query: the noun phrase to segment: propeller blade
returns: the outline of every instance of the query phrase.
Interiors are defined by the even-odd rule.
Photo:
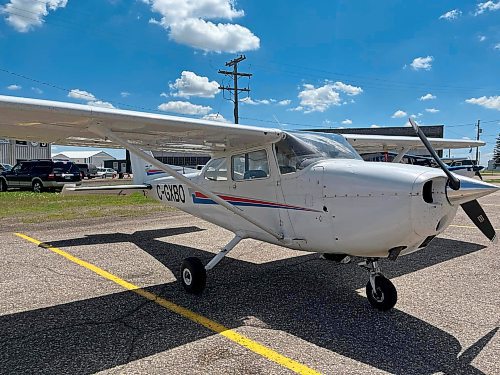
[[[425,135],[419,127],[413,120],[412,118],[409,118],[409,121],[418,136],[426,148],[433,157],[436,162],[447,176],[449,180],[449,186],[454,190],[460,190],[460,180],[448,170],[447,166],[444,163],[439,157],[435,151]]]
[[[460,204],[467,215],[484,235],[492,242],[495,243],[497,242],[497,238],[495,230],[492,225],[481,206],[476,199],[468,202]]]

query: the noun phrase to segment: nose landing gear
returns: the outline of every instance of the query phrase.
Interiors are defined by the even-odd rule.
[[[368,258],[367,260],[360,263],[358,265],[368,270],[370,279],[366,286],[366,295],[371,305],[375,308],[382,311],[387,311],[394,307],[397,301],[397,291],[393,283],[382,274],[378,262],[378,258]]]

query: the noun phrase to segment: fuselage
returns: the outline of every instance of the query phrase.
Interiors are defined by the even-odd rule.
[[[172,177],[161,177],[148,182],[153,186],[149,193],[153,198],[234,232],[243,232],[249,237],[299,250],[326,253],[335,253],[366,257],[387,257],[392,249],[397,249],[401,255],[410,253],[427,245],[433,237],[445,230],[455,215],[458,205],[451,205],[446,196],[446,177],[442,171],[426,167],[388,163],[370,163],[357,159],[321,159],[293,172],[280,166],[275,145],[268,145],[229,154],[216,155],[201,172],[187,175],[191,180],[236,206],[269,228],[283,234],[284,240],[279,240],[221,206],[195,189],[191,188]],[[241,155],[267,157],[266,172],[252,172],[256,177],[242,178],[249,171],[237,174],[235,163]]]

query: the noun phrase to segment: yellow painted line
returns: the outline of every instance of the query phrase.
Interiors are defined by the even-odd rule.
[[[190,310],[165,299],[155,294],[140,288],[137,286],[92,264],[78,258],[58,248],[49,245],[21,233],[14,233],[19,237],[62,256],[70,261],[90,270],[99,275],[165,308],[186,318],[207,328],[212,331],[221,335],[241,346],[265,358],[299,374],[320,374],[320,373],[261,344],[218,323]]]
[[[475,229],[479,229],[475,226],[459,225],[448,225],[451,227],[462,228]],[[500,231],[500,229],[493,229],[496,231]]]

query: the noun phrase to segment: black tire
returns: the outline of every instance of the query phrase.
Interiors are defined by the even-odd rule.
[[[6,192],[8,188],[6,181],[2,178],[0,178],[0,192]]]
[[[190,257],[183,260],[180,271],[181,275],[180,279],[183,286],[186,291],[191,294],[201,294],[205,288],[206,284],[206,271],[203,264],[199,258],[194,257]]]
[[[366,286],[366,294],[369,301],[372,306],[377,309],[381,311],[387,311],[393,308],[397,301],[397,291],[395,287],[391,281],[382,275],[376,275],[375,278],[375,285],[376,289],[375,293],[369,280]]]
[[[35,180],[32,184],[32,191],[36,193],[42,193],[44,188],[42,182],[38,180]]]

